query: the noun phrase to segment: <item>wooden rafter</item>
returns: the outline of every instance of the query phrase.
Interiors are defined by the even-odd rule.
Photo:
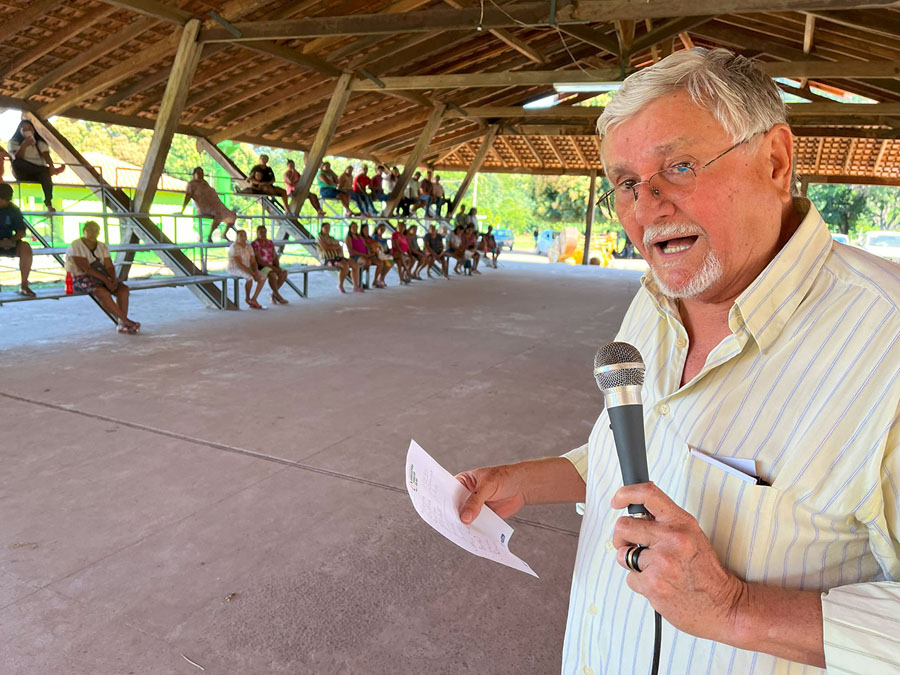
[[[11,17],[6,20],[0,28],[0,43],[4,42],[10,37],[15,35],[32,24],[39,17],[52,10],[58,5],[62,4],[62,0],[38,0],[32,2]]]
[[[128,9],[141,14],[157,19],[162,20],[182,26],[191,18],[191,14],[171,5],[153,0],[100,0],[105,3],[120,8]]]

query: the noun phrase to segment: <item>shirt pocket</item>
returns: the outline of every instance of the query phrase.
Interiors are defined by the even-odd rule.
[[[773,529],[778,490],[772,487],[753,484],[695,457],[686,449],[683,465],[683,508],[695,517],[723,565],[746,581],[752,581],[761,575],[768,553],[770,538]]]

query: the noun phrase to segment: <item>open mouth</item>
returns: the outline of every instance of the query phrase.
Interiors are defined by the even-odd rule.
[[[680,237],[656,241],[653,245],[664,255],[671,255],[683,252],[691,248],[697,242],[698,235]]]

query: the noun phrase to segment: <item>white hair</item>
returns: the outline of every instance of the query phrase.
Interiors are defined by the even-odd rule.
[[[675,53],[656,63],[629,76],[596,121],[598,134],[603,137],[614,127],[632,117],[647,105],[666,95],[679,90],[685,90],[697,105],[711,113],[736,144],[749,140],[757,133],[767,131],[777,124],[786,123],[786,110],[777,85],[754,61],[725,49],[708,49],[700,47]]]

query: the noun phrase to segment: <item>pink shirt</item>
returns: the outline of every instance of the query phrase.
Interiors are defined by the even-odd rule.
[[[368,255],[368,250],[364,238],[360,236],[355,237],[351,236],[349,237],[350,243],[351,253],[359,255]]]
[[[406,235],[402,235],[397,232],[392,234],[392,241],[394,246],[399,246],[401,252],[405,253],[409,253],[409,244],[408,239]]]

